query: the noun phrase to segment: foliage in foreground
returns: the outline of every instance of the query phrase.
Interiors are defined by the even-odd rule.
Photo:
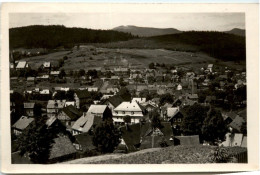
[[[29,128],[18,137],[18,141],[20,153],[20,155],[23,155],[27,153],[33,163],[45,163],[48,161],[51,147],[55,136],[51,131],[47,129],[47,125],[45,125],[45,121],[43,120],[36,119],[36,120],[33,124],[29,126]]]
[[[103,153],[109,153],[113,152],[120,142],[121,135],[119,131],[116,127],[114,127],[113,123],[107,122],[107,121],[102,123],[97,127],[95,128],[94,133],[93,141],[93,145],[97,147],[98,151],[102,152]]]

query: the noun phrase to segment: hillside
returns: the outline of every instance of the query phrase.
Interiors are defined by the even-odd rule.
[[[246,54],[245,37],[237,36],[238,35],[229,34],[221,32],[206,32],[202,31],[200,32],[192,31],[190,32],[185,32],[176,34],[157,36],[150,37],[146,38],[141,38],[122,42],[103,44],[98,45],[98,46],[114,48],[131,48],[160,49],[162,48],[170,50],[178,51],[199,52],[203,52],[215,58],[226,61],[246,61]]]
[[[126,25],[128,26],[119,26],[112,29],[112,30],[117,31],[128,33],[132,33],[130,34],[141,37],[146,37],[162,35],[171,34],[181,33],[182,32],[178,30],[173,28],[162,28],[164,29],[159,28],[143,27],[139,27],[131,25]]]
[[[64,26],[52,25],[48,26],[38,25],[33,26],[29,26],[16,28],[12,28],[9,30],[10,44],[10,48],[17,48],[21,47],[30,48],[49,48],[51,49],[59,47],[72,47],[76,44],[81,43],[99,43],[99,42],[103,43],[110,42],[123,41],[135,38],[130,34],[116,31],[108,30],[96,30],[81,28],[68,28]]]
[[[244,36],[245,38],[245,30],[237,28],[235,28],[229,31],[227,31],[224,33],[235,34],[233,35]]]
[[[200,145],[196,146],[192,145],[193,146],[172,146],[164,148],[155,148],[147,149],[127,154],[115,154],[105,155],[93,157],[88,157],[65,162],[63,163],[70,164],[185,164],[189,164],[194,163],[192,164],[207,163],[213,163],[210,156],[215,147],[213,146],[204,146]],[[238,147],[227,147],[228,155],[235,155],[239,153],[246,152],[247,150],[246,148]]]

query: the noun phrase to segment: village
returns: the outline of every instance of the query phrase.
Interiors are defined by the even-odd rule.
[[[47,160],[48,164],[116,152],[125,154],[146,149],[183,145],[195,146],[200,145],[206,146],[211,145],[229,147],[247,147],[247,132],[246,123],[247,119],[246,104],[246,70],[237,70],[229,67],[205,62],[196,68],[188,68],[184,66],[164,63],[158,57],[158,62],[151,62],[144,67],[138,67],[132,66],[123,59],[116,60],[112,63],[107,62],[99,67],[87,69],[68,70],[62,66],[70,59],[66,56],[62,57],[57,61],[42,61],[37,68],[32,68],[30,62],[22,60],[14,60],[11,53],[10,66],[10,108],[12,140],[12,163],[34,163],[26,154],[20,155],[21,136],[26,138],[35,127],[39,127],[40,123],[46,126],[46,130],[56,133]],[[99,126],[105,123],[109,123],[119,133],[115,135],[115,143],[102,143],[109,138],[110,133],[103,132],[99,139],[97,134]],[[106,148],[101,144],[113,144]]]

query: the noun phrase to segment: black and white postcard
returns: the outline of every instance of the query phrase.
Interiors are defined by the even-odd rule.
[[[258,4],[102,4],[56,3],[7,3],[2,5],[1,32],[1,148],[2,171],[8,173],[55,173],[118,172],[167,172],[246,171],[258,169],[259,133],[258,64],[258,31]]]

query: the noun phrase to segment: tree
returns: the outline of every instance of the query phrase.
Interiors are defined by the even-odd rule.
[[[30,125],[28,129],[23,132],[18,138],[18,142],[19,146],[20,154],[22,156],[26,153],[27,153],[33,163],[47,163],[49,158],[50,151],[55,135],[47,129],[47,127],[45,124],[45,120],[35,119],[35,121]]]
[[[85,70],[84,69],[80,69],[78,74],[80,77],[85,75]]]
[[[149,114],[149,118],[151,122],[151,126],[153,129],[154,131],[156,128],[160,128],[158,129],[162,128],[161,120],[159,116],[160,116],[160,115],[157,110],[158,109],[156,109],[152,110],[151,112],[149,112],[148,116]]]
[[[149,65],[149,69],[155,69],[155,67],[154,63],[150,63]]]
[[[112,153],[118,145],[120,142],[121,135],[119,131],[116,127],[115,128],[112,122],[103,121],[99,126],[98,126],[94,129],[93,144],[100,152],[105,153]]]
[[[193,106],[189,106],[185,108],[184,109],[184,113],[185,111],[186,115],[184,115],[183,121],[181,125],[181,129],[183,133],[183,134],[188,135],[200,135],[201,137],[201,130],[205,117],[206,119],[207,113],[207,108],[203,106],[198,104],[194,104]]]
[[[162,95],[161,94],[160,101],[161,106],[162,105],[166,103],[173,103],[173,98],[171,94],[167,93]]]
[[[125,87],[123,87],[123,89],[122,87],[118,93],[118,95],[122,97],[125,101],[130,101],[131,99],[131,94],[127,88]]]
[[[211,109],[208,114],[203,123],[202,129],[203,139],[209,142],[214,143],[219,140],[224,140],[226,132],[227,132],[227,128],[224,121],[222,116],[219,110]]]
[[[242,134],[245,136],[247,135],[247,122],[243,122],[241,126],[241,130],[240,128]]]
[[[66,74],[64,70],[65,69],[61,69],[59,76],[60,80],[61,79],[65,76],[66,76]]]
[[[42,113],[42,105],[39,103],[35,103],[34,110],[34,116],[37,117],[41,117]]]
[[[131,122],[131,117],[128,115],[123,118],[123,119],[126,124],[132,123]]]

